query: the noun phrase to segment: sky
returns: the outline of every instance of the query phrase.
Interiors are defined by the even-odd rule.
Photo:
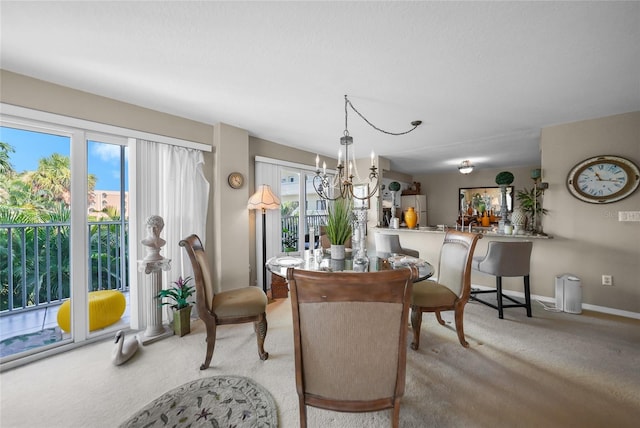
[[[0,141],[9,144],[15,149],[14,153],[9,153],[10,159],[15,171],[20,172],[37,169],[39,160],[56,153],[66,156],[70,156],[70,141],[68,137],[3,127],[0,127]],[[120,190],[120,163],[119,159],[120,153],[120,146],[104,143],[90,142],[88,148],[88,166],[89,172],[97,177],[95,190]],[[127,165],[125,158],[125,171]]]

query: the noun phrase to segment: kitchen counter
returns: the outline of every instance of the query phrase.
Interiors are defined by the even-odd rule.
[[[395,229],[371,227],[367,236],[367,246],[370,251],[375,251],[375,234],[379,233],[399,235],[400,242],[403,247],[419,251],[419,257],[432,263],[437,270],[440,253],[446,230],[436,227],[423,227],[416,229],[401,228]],[[554,239],[550,236],[542,235],[506,235],[495,232],[490,228],[480,228],[472,228],[472,231],[482,234],[482,239],[478,240],[474,255],[479,256],[486,254],[488,243],[494,241],[529,240],[534,243],[531,259],[531,272],[544,272],[546,268],[544,254],[550,252],[552,247],[562,246],[565,240],[561,239]],[[485,274],[472,271],[472,284],[476,286],[495,287],[495,277]],[[536,294],[536,291],[547,286],[548,280],[544,275],[535,274],[531,276],[532,295]],[[522,279],[506,277],[503,280],[503,289],[510,290],[522,291]]]
[[[496,232],[497,227],[472,227],[472,232],[481,234],[487,238],[527,239],[552,239],[553,237],[549,235],[539,235],[527,234],[507,235]],[[456,228],[443,227],[430,226],[426,227],[420,227],[415,229],[411,229],[404,227],[400,227],[399,229],[395,229],[383,227],[374,227],[373,229],[374,233],[415,233],[438,234],[444,234],[447,230]],[[469,229],[465,227],[465,232]]]

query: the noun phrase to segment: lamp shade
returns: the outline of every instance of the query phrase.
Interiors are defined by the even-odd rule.
[[[249,198],[248,205],[248,209],[259,210],[271,209],[275,209],[279,208],[280,204],[280,200],[271,190],[270,185],[260,185],[257,191]]]

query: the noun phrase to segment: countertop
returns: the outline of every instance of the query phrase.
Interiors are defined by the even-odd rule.
[[[472,232],[479,233],[487,237],[521,239],[552,239],[553,237],[545,234],[541,235],[525,234],[507,235],[496,232],[497,227],[472,227]],[[382,227],[373,227],[374,230],[382,232],[393,232],[422,233],[442,234],[451,229],[455,229],[455,227],[450,227],[446,226],[433,226],[421,227],[413,229],[410,229],[406,227],[401,227],[397,229]],[[467,227],[464,231],[468,231]]]

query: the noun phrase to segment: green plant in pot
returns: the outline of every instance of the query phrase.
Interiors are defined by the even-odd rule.
[[[188,284],[192,278],[190,277],[183,278],[180,276],[177,280],[173,282],[174,285],[170,288],[161,290],[155,298],[169,300],[163,301],[159,305],[170,305],[174,310],[173,326],[175,334],[182,336],[190,332],[190,318],[192,306],[188,300],[193,294],[196,289]]]
[[[530,189],[525,188],[516,192],[516,199],[518,200],[520,207],[527,217],[528,229],[535,231],[536,225],[534,224],[535,218],[540,218],[541,215],[547,214],[548,210],[543,208],[539,200],[543,193],[543,190],[534,186]]]
[[[335,259],[344,259],[344,245],[351,236],[352,232],[352,205],[350,201],[345,199],[338,199],[329,204],[328,211],[328,216],[326,221],[325,232],[332,246],[331,251],[331,257]]]

